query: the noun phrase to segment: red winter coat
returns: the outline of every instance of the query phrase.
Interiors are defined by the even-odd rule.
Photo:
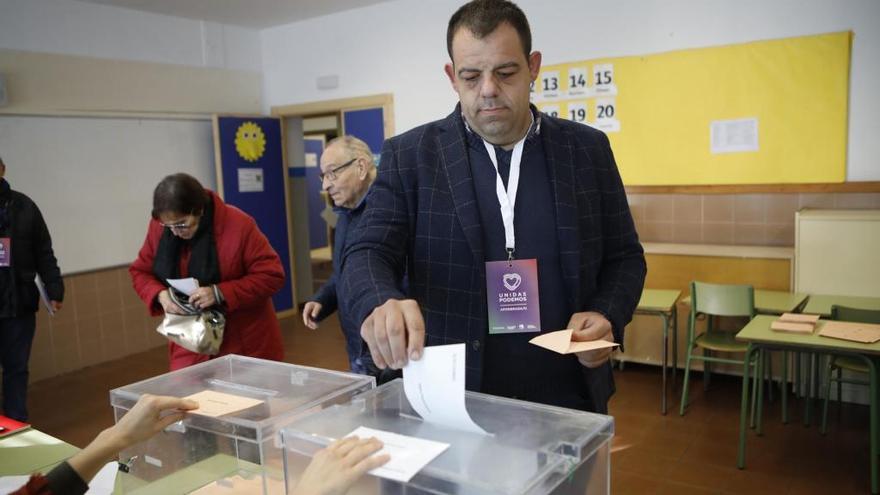
[[[237,208],[225,204],[215,193],[209,192],[214,204],[214,234],[222,280],[218,285],[225,301],[226,321],[224,338],[218,355],[236,354],[280,361],[284,356],[279,323],[270,297],[283,287],[285,276],[280,259],[252,218]],[[150,219],[146,239],[137,258],[129,269],[135,291],[147,305],[151,315],[158,316],[164,314],[157,295],[167,288],[152,273],[153,260],[164,228],[156,219]],[[193,353],[169,341],[170,370],[175,370],[208,360],[210,356]],[[182,249],[179,269],[181,277],[188,277],[187,269],[190,252],[187,246]]]

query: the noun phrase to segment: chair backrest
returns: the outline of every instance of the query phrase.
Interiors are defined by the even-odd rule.
[[[880,324],[880,310],[862,309],[836,305],[832,305],[831,312],[831,319],[834,320],[846,321],[860,323]]]
[[[691,281],[691,302],[692,312],[721,316],[740,316],[755,317],[754,298],[754,288],[750,285],[737,285],[715,284]]]

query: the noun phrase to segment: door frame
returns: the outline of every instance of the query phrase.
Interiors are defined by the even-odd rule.
[[[270,115],[284,118],[293,117],[307,117],[324,114],[337,113],[341,115],[342,111],[363,109],[368,108],[382,107],[384,132],[386,139],[394,135],[394,114],[393,93],[372,95],[311,102],[304,103],[272,106],[270,110]]]

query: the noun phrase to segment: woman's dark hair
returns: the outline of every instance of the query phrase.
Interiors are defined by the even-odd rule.
[[[169,212],[181,214],[201,214],[209,199],[208,193],[194,177],[184,173],[178,173],[164,177],[156,187],[154,191],[152,217],[157,220],[160,214]]]

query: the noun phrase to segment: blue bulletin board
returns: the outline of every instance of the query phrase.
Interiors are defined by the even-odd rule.
[[[237,207],[254,218],[258,226],[280,257],[286,276],[285,283],[281,290],[272,297],[276,312],[296,311],[294,295],[294,276],[291,262],[292,255],[288,216],[287,184],[280,118],[256,116],[251,117],[215,115],[213,119],[215,151],[219,193],[225,202]]]
[[[377,165],[378,163],[378,156],[380,152],[385,138],[384,131],[384,115],[382,107],[377,107],[355,110],[346,110],[342,112],[343,133],[346,135],[352,135],[364,141],[370,148],[376,158]]]

